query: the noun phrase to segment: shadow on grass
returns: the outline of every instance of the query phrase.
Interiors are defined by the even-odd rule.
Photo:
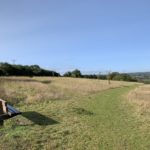
[[[46,126],[47,125],[52,125],[60,123],[59,122],[53,119],[43,115],[37,112],[33,111],[28,111],[30,112],[24,112],[23,111],[22,116],[28,119],[34,123],[35,124]]]

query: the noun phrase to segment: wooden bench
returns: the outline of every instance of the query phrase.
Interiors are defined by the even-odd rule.
[[[4,120],[9,119],[17,115],[21,114],[22,113],[10,105],[8,104],[7,103],[7,102],[1,99],[0,100],[0,125],[3,125],[4,121]]]

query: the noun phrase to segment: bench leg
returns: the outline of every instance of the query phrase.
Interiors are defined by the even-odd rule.
[[[4,121],[2,120],[0,120],[0,126],[3,126],[4,125]]]

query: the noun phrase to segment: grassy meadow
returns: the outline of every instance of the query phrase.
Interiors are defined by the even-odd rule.
[[[0,98],[6,100],[21,111],[22,111],[22,115],[16,117],[5,121],[4,127],[1,127],[0,132],[0,149],[3,150],[58,150],[101,150],[150,150],[150,128],[149,123],[150,119],[149,112],[150,105],[148,97],[150,86],[129,82],[110,81],[112,82],[108,85],[108,81],[100,80],[81,79],[73,78],[63,78],[41,77],[32,78],[22,77],[4,77],[0,79]]]

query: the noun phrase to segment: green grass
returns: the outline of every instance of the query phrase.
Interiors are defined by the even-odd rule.
[[[0,129],[0,149],[3,150],[39,150],[43,149],[52,150],[56,149],[60,150],[65,149],[85,150],[83,149],[94,150],[150,150],[150,128],[144,128],[146,129],[141,128],[142,122],[133,115],[134,109],[132,106],[130,106],[123,95],[127,94],[133,87],[129,86],[130,87],[126,87],[111,89],[93,94],[80,97],[74,97],[69,100],[54,100],[46,101],[30,104],[23,105],[21,104],[17,106],[23,113],[23,115],[6,121],[4,127]]]
[[[142,122],[132,115],[134,110],[135,109],[123,101],[124,98],[120,96],[129,91],[130,88],[118,88],[120,89],[109,90],[103,93],[94,96],[93,101],[89,101],[86,105],[86,109],[96,114],[89,118],[86,118],[85,121],[95,133],[99,139],[99,141],[98,145],[100,149],[107,149],[113,150],[111,149],[117,150],[115,149],[122,150],[126,149],[129,150],[139,150],[150,149],[150,130],[144,131],[140,128],[142,124]]]

